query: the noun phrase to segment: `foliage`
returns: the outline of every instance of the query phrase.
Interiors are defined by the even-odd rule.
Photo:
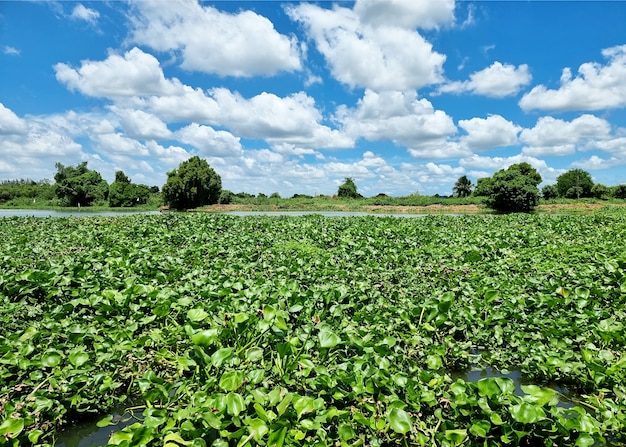
[[[344,181],[338,188],[337,196],[343,198],[358,198],[362,197],[357,191],[357,187],[352,178],[348,177]]]
[[[466,175],[462,175],[456,182],[453,188],[453,195],[456,197],[466,197],[472,195],[473,185]]]
[[[422,218],[235,217],[226,215],[182,214],[104,218],[0,218],[2,268],[0,280],[0,445],[43,445],[53,442],[54,429],[99,412],[101,427],[114,423],[110,409],[120,405],[133,406],[124,417],[132,420],[125,428],[111,426],[109,445],[192,446],[260,445],[279,446],[390,445],[493,446],[562,445],[624,445],[626,441],[626,344],[623,322],[626,318],[626,241],[614,237],[626,231],[624,211],[586,216],[505,215],[501,216],[429,216]],[[475,381],[463,379],[463,369],[488,367],[520,371],[525,377],[520,388],[508,377],[488,377]]]
[[[594,198],[601,199],[607,199],[609,196],[611,191],[610,190],[607,186],[599,183],[595,183],[597,184],[594,184],[591,190],[591,194]]]
[[[558,191],[556,187],[556,185],[547,185],[542,188],[542,198],[546,200],[549,200],[554,199],[558,197]]]
[[[219,204],[228,204],[232,203],[233,199],[233,194],[231,191],[223,189],[220,193],[220,195],[218,201]]]
[[[109,187],[109,191],[108,198],[110,207],[134,207],[134,206],[147,203],[151,194],[151,190],[147,185],[139,184],[133,184],[123,171],[117,171],[115,175],[115,180]]]
[[[13,199],[24,198],[31,202],[43,201],[50,200],[56,197],[54,187],[48,180],[35,181],[28,179],[20,179],[18,180],[8,180],[0,181],[0,204],[7,202]]]
[[[180,164],[179,168],[167,173],[168,178],[162,189],[162,194],[165,202],[175,209],[190,209],[218,203],[222,186],[221,178],[210,166],[207,161],[197,156],[194,156]]]
[[[558,177],[556,186],[560,197],[573,198],[592,197],[592,193],[593,181],[590,174],[588,172],[581,169],[571,169]]]
[[[626,184],[621,184],[614,187],[613,186],[612,193],[613,197],[614,197],[618,199],[626,199]]]
[[[55,164],[57,171],[54,176],[55,182],[55,191],[63,206],[89,206],[98,201],[103,201],[107,199],[109,185],[97,171],[88,169],[87,162],[82,162],[75,167],[71,166],[65,166],[59,162]]]
[[[493,209],[502,212],[526,212],[531,210],[539,203],[539,191],[537,186],[542,180],[540,174],[529,164],[524,162],[512,165],[508,168],[496,172],[491,179],[488,186],[489,190],[487,205]]]
[[[476,186],[472,194],[477,197],[486,197],[490,195],[491,189],[491,181],[492,179],[488,177],[478,178]]]

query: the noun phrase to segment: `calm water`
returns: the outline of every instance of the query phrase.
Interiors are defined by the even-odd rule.
[[[158,214],[160,211],[122,211],[118,212],[108,211],[100,211],[96,212],[90,211],[67,211],[45,210],[8,209],[0,209],[0,218],[5,217],[16,217],[14,216],[22,217],[26,216],[35,217],[79,217],[102,216],[122,216],[132,214]]]

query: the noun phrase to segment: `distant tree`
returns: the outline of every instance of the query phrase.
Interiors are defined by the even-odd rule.
[[[115,181],[110,185],[108,198],[110,207],[132,207],[141,204],[146,204],[151,194],[150,189],[147,185],[139,184],[132,184],[131,180],[127,177],[123,171],[117,171],[115,175]]]
[[[531,210],[538,204],[539,198],[539,192],[537,185],[541,183],[542,179],[539,173],[529,164],[525,162],[512,165],[508,168],[497,171],[491,179],[487,204],[490,208],[504,212],[526,212]]]
[[[593,181],[589,173],[581,169],[571,169],[558,177],[556,186],[560,197],[573,198],[592,197],[592,193],[591,190],[593,186]]]
[[[595,183],[591,189],[591,193],[594,198],[601,199],[607,199],[610,194],[610,190],[606,185],[598,183]]]
[[[358,198],[362,196],[357,192],[357,188],[355,183],[354,183],[353,179],[348,177],[349,178],[345,178],[344,183],[339,186],[337,195],[340,197],[349,198]]]
[[[554,199],[558,197],[558,191],[555,185],[547,185],[542,188],[542,195],[543,199],[549,200]]]
[[[456,197],[466,197],[472,195],[473,185],[466,175],[462,175],[456,182],[453,188],[453,195]]]
[[[160,188],[157,186],[155,185],[150,187],[150,192],[153,194],[158,194],[160,192]]]
[[[489,195],[491,190],[491,177],[484,177],[482,178],[478,178],[476,186],[473,192],[473,196],[481,197],[485,197]]]
[[[273,192],[270,196],[271,199],[280,199],[281,197],[279,193],[277,192]]]
[[[87,169],[87,162],[83,162],[75,167],[67,166],[67,167],[60,163],[56,163],[57,172],[54,177],[55,181],[55,191],[63,206],[88,206],[97,201],[107,200],[109,185],[97,171]]]
[[[622,199],[626,199],[626,184],[621,184],[614,187],[613,188],[612,194],[614,198]]]
[[[195,156],[179,164],[179,168],[167,173],[167,180],[162,189],[162,194],[165,202],[175,209],[188,209],[218,203],[221,191],[221,178],[210,166],[207,161],[197,156]]]
[[[219,197],[218,202],[220,204],[228,204],[232,203],[233,198],[233,194],[231,191],[227,190],[222,190]]]

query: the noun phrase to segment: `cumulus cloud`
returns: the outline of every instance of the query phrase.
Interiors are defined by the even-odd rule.
[[[585,114],[571,121],[566,121],[548,116],[539,118],[536,124],[533,128],[523,130],[520,135],[520,142],[527,144],[523,149],[523,154],[534,156],[557,155],[566,155],[574,153],[577,147],[582,148],[585,144],[608,139],[611,131],[611,126],[607,121],[593,115]]]
[[[100,15],[98,11],[86,7],[82,4],[78,3],[74,8],[71,13],[70,18],[74,20],[81,20],[87,22],[94,25],[97,21]]]
[[[511,165],[525,162],[537,169],[545,183],[552,183],[560,173],[564,172],[551,167],[543,160],[524,154],[518,154],[508,157],[490,157],[473,154],[472,156],[463,158],[459,160],[459,165],[464,168],[474,168],[482,171],[487,170],[492,173],[499,170],[508,168]]]
[[[196,1],[178,2],[180,1],[156,2],[134,1],[134,12],[131,16],[132,29],[130,41],[164,52],[174,51],[180,53],[182,58],[181,67],[187,70],[213,73],[223,76],[233,76],[244,77],[258,75],[273,75],[281,71],[295,71],[301,69],[299,48],[296,39],[278,33],[270,20],[249,10],[233,14],[222,12],[211,6],[202,6]]]
[[[486,118],[474,118],[467,120],[460,120],[458,125],[467,132],[466,136],[461,137],[462,144],[466,146],[469,150],[478,151],[499,147],[511,146],[517,143],[518,139],[517,137],[522,128],[516,125],[499,115],[490,115]]]
[[[176,136],[179,141],[193,146],[199,150],[200,154],[204,156],[223,157],[231,157],[240,155],[244,152],[239,139],[227,131],[220,130],[216,130],[209,126],[200,125],[196,123],[191,124],[182,128],[176,132]]]
[[[626,58],[626,44],[609,48],[603,50],[602,54],[609,62],[604,65],[593,62],[584,63],[579,67],[577,76],[573,77],[570,68],[563,68],[559,89],[550,89],[544,85],[538,85],[520,99],[519,106],[526,111],[534,109],[556,111],[570,111],[575,110],[588,111],[626,107]]]
[[[25,132],[27,128],[26,123],[20,118],[10,109],[4,106],[4,104],[0,103],[0,135],[5,134],[19,134]]]
[[[417,147],[444,138],[456,132],[456,128],[451,117],[441,110],[435,110],[431,103],[425,99],[418,99],[415,92],[388,91],[379,93],[368,89],[354,108],[342,106],[337,109],[335,118],[343,127],[344,131],[354,139],[362,137],[372,141],[390,140],[397,144],[413,147]]]
[[[354,10],[334,5],[333,9],[325,9],[313,4],[303,3],[286,10],[292,19],[303,24],[310,39],[314,41],[317,48],[324,56],[334,77],[341,82],[351,87],[363,87],[375,90],[404,90],[418,88],[441,81],[445,56],[434,51],[432,45],[428,42],[416,31],[406,27],[420,23],[428,27],[440,22],[441,18],[449,19],[451,13],[447,9],[450,5],[450,1],[442,2],[442,6],[436,6],[430,2],[388,1],[384,2],[357,2]],[[383,14],[390,23],[378,18],[375,14]]]
[[[123,55],[113,54],[103,61],[82,61],[80,69],[75,69],[64,63],[59,63],[54,66],[57,80],[72,90],[77,90],[88,96],[113,98],[163,94],[171,94],[177,87],[171,82],[166,80],[160,67],[159,61],[153,56],[135,47],[130,50]]]
[[[134,109],[127,109],[111,105],[110,109],[118,115],[121,119],[123,127],[128,135],[134,138],[151,139],[162,139],[170,137],[172,133],[164,122],[156,116],[142,110]]]
[[[439,93],[468,93],[485,96],[499,98],[510,96],[517,94],[522,88],[530,83],[532,79],[528,65],[524,64],[517,66],[510,64],[506,64],[496,61],[490,66],[482,70],[472,73],[469,80],[452,82],[440,86],[437,91]]]

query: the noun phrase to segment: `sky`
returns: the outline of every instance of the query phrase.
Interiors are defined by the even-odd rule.
[[[331,2],[144,0],[118,1],[0,1],[0,179],[53,179],[56,162],[72,166],[85,161],[111,183],[120,169],[135,182],[162,187],[169,172],[194,155],[206,159],[222,179],[222,187],[237,193],[333,195],[346,177],[353,178],[361,195],[449,195],[456,180],[464,175],[474,182],[514,163],[527,162],[537,169],[546,185],[571,168],[588,170],[595,182],[611,186],[626,182],[626,1],[538,1],[372,0]]]

